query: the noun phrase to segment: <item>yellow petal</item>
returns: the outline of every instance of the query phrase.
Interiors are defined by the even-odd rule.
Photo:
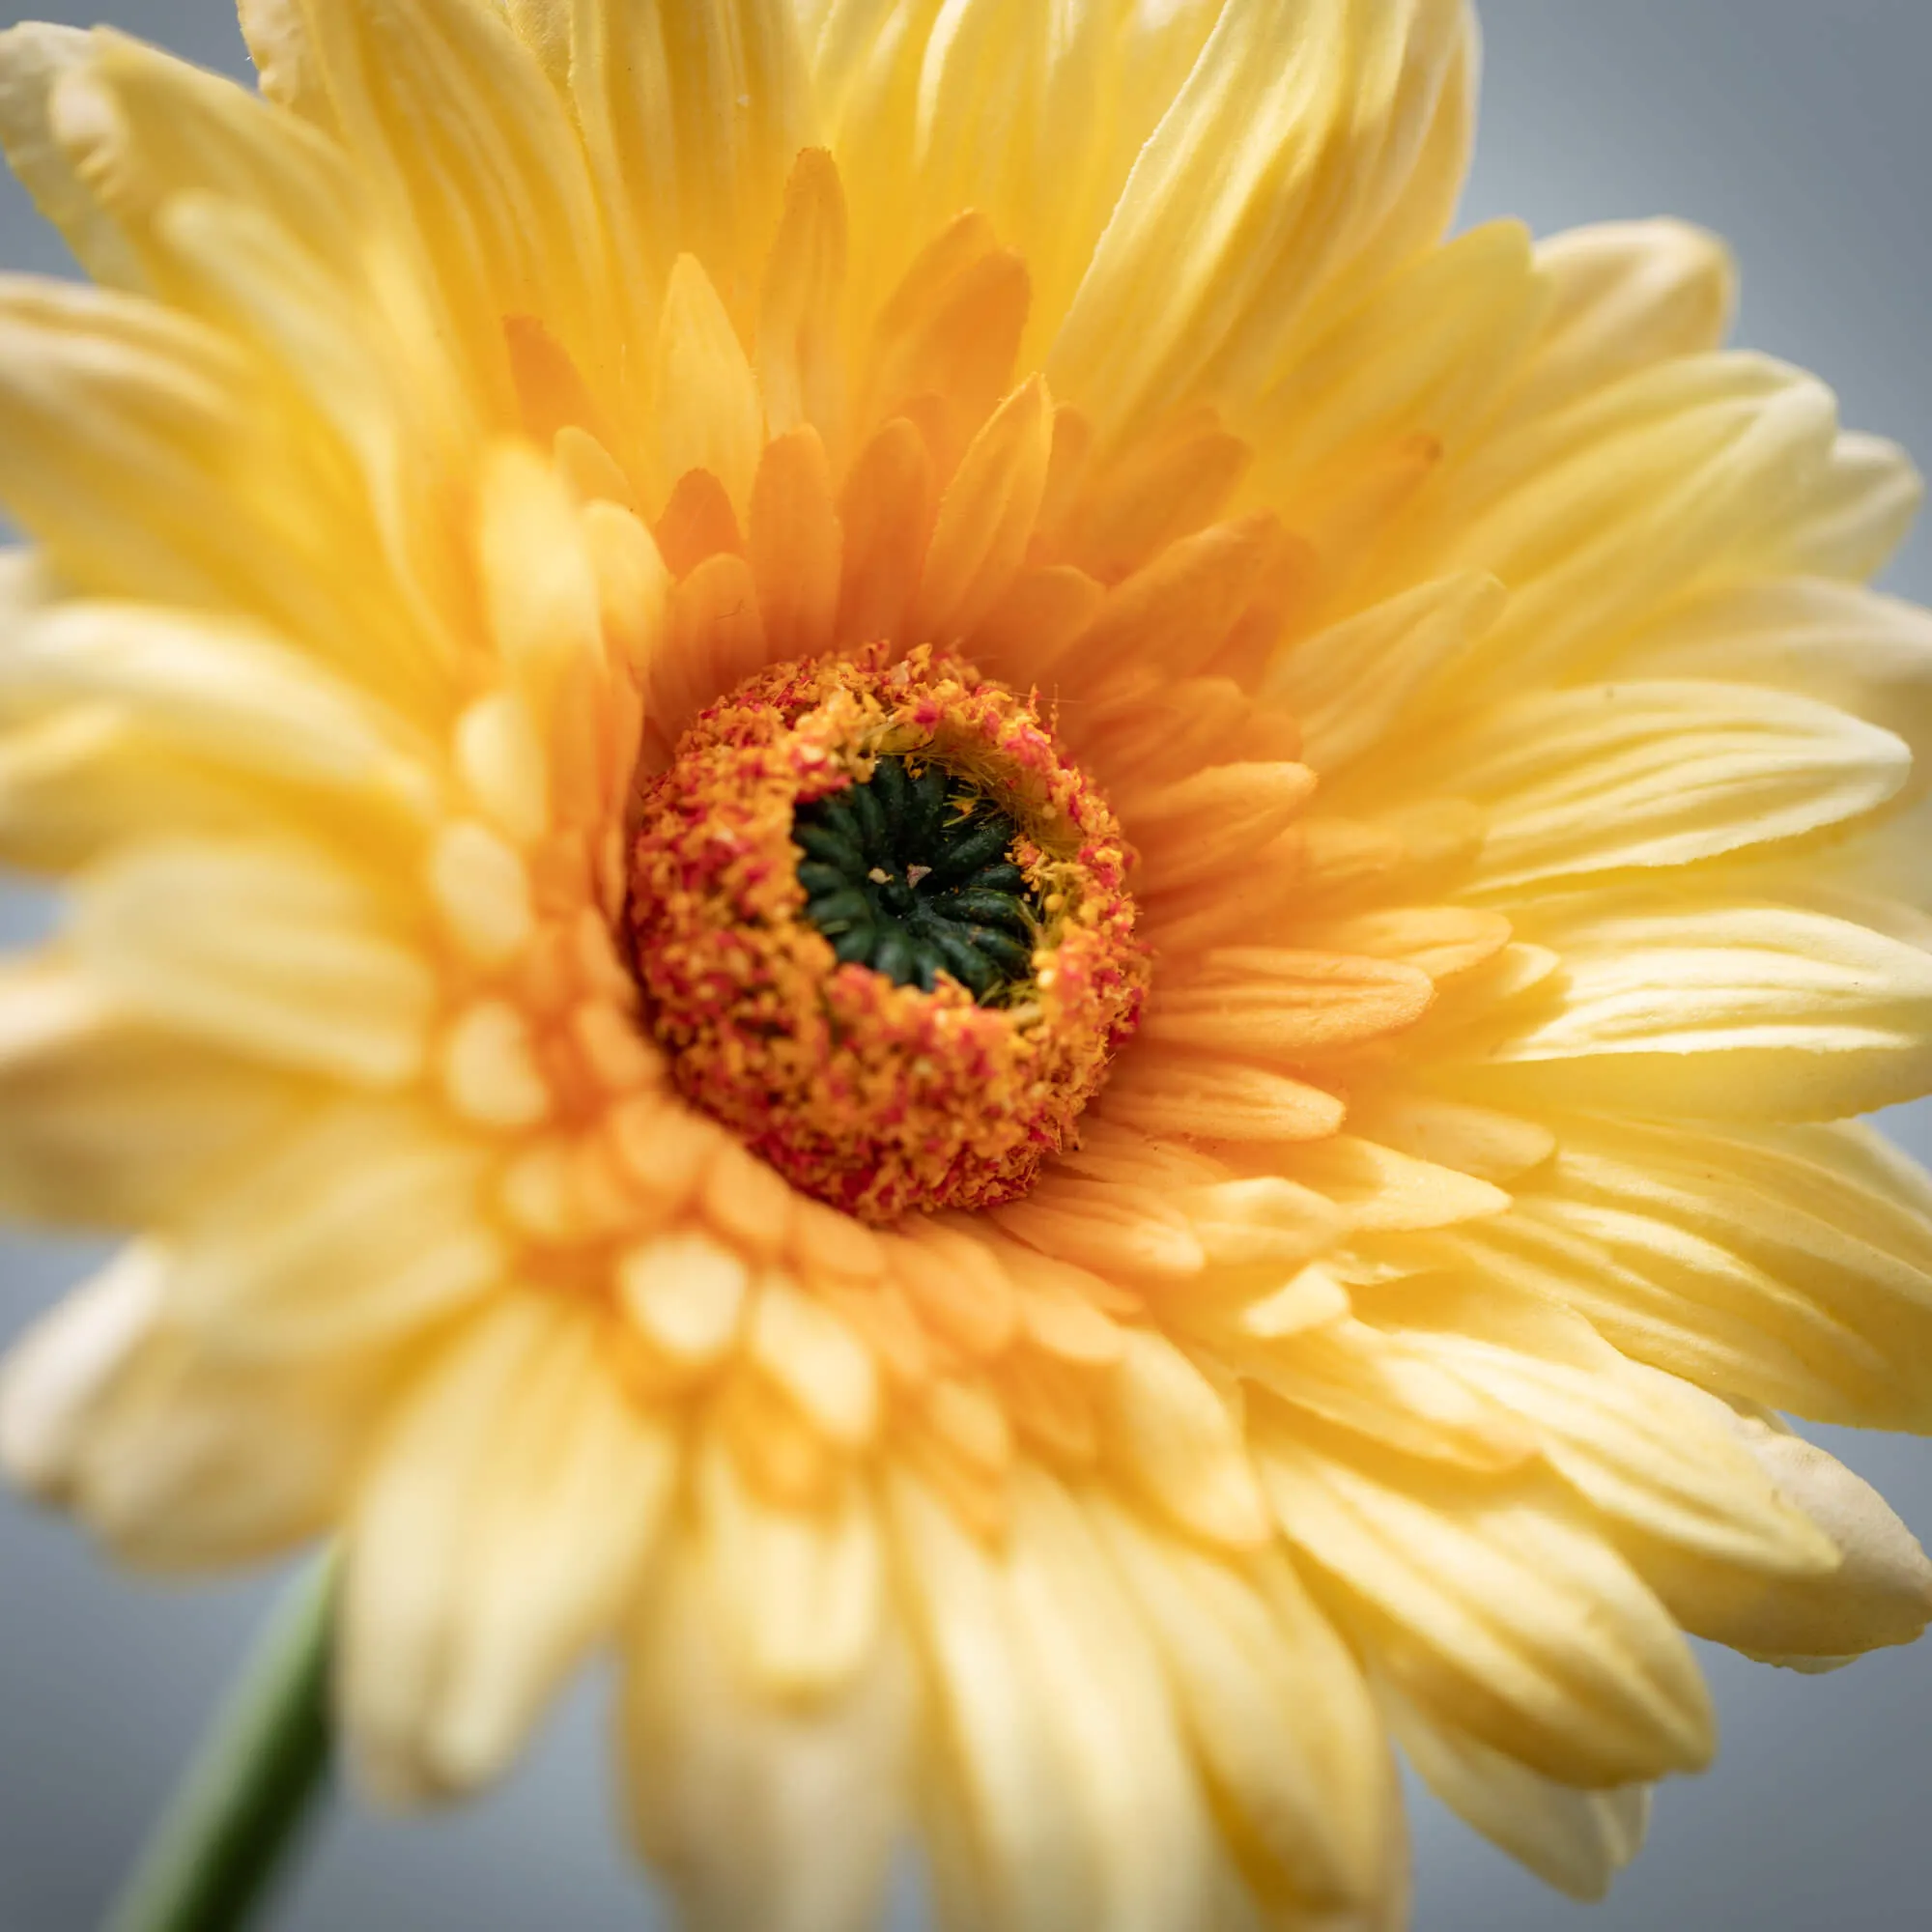
[[[995,1210],[1000,1226],[1028,1244],[1104,1278],[1141,1282],[1182,1281],[1199,1273],[1206,1262],[1203,1248],[1181,1210],[1149,1195],[1146,1190],[1094,1184],[1050,1175],[1031,1196]]]
[[[1586,1078],[1591,1105],[1623,1104],[1713,1117],[1836,1118],[1918,1094],[1927,1081],[1927,1029],[1932,1026],[1932,963],[1918,951],[1841,920],[1789,908],[1706,901],[1681,910],[1606,898],[1538,919],[1525,935],[1560,950],[1567,976],[1560,1005],[1548,1016],[1530,1020],[1495,1045],[1488,1056],[1499,1088],[1549,1094]]]
[[[1822,1126],[1619,1122],[1599,1119],[1558,1123],[1563,1149],[1546,1186],[1520,1203],[1540,1229],[1608,1243],[1598,1289],[1580,1307],[1627,1351],[1709,1383],[1822,1420],[1923,1429],[1932,1365],[1932,1244],[1925,1234],[1932,1194],[1921,1172],[1865,1128],[1850,1123]]]
[[[1257,483],[1270,498],[1299,514],[1314,507],[1334,479],[1376,460],[1377,455],[1419,434],[1451,450],[1486,429],[1496,393],[1516,376],[1544,315],[1548,294],[1533,272],[1529,236],[1519,222],[1492,222],[1413,257],[1289,365],[1286,375],[1242,421],[1257,448]]]
[[[1895,732],[1913,747],[1917,766],[1932,752],[1932,617],[1919,608],[1845,583],[1817,579],[1771,578],[1719,585],[1647,629],[1616,667],[1620,675],[1722,681],[1746,685],[1767,685],[1830,705]],[[1912,789],[1917,793],[1925,781],[1921,769]]]
[[[1487,1181],[1351,1135],[1339,1135],[1295,1151],[1282,1165],[1290,1178],[1329,1197],[1357,1229],[1397,1230],[1441,1227],[1493,1214],[1508,1207],[1510,1197]]]
[[[9,1212],[34,1222],[93,1230],[140,1227],[169,1212],[234,1160],[281,1129],[304,1101],[301,1087],[270,1070],[132,1020],[87,981],[53,964],[27,960],[0,972],[0,1198]]]
[[[1244,1351],[1238,1361],[1243,1373],[1289,1406],[1411,1457],[1479,1471],[1508,1470],[1525,1464],[1537,1450],[1534,1435],[1502,1402],[1402,1336],[1385,1333],[1345,1315],[1297,1331],[1281,1347]]]
[[[276,1557],[324,1532],[338,1517],[368,1435],[392,1389],[390,1365],[365,1356],[291,1371],[224,1362],[161,1319],[170,1285],[168,1254],[146,1244],[128,1250],[29,1332],[0,1378],[0,1449],[14,1477],[71,1509],[126,1563],[171,1574],[225,1569]]]
[[[1529,1424],[1548,1463],[1596,1508],[1654,1538],[1740,1569],[1799,1577],[1831,1572],[1836,1562],[1830,1548],[1796,1512],[1781,1505],[1764,1478],[1695,1387],[1619,1362],[1612,1353],[1593,1361],[1554,1360],[1455,1331],[1427,1339],[1427,1351],[1465,1381]]]
[[[1311,1906],[1337,1907],[1375,1895],[1379,1886],[1385,1745],[1358,1667],[1335,1631],[1279,1554],[1257,1559],[1253,1573],[1160,1532],[1116,1502],[1101,1497],[1090,1514],[1136,1599],[1169,1667],[1197,1747],[1277,1873]]]
[[[871,1499],[854,1480],[848,1480],[819,1508],[791,1507],[768,1500],[745,1481],[731,1454],[721,1445],[705,1454],[698,1467],[698,1517],[706,1559],[715,1571],[712,1591],[738,1674],[748,1686],[774,1699],[807,1699],[835,1694],[863,1673],[883,1615],[884,1551]]]
[[[10,1480],[26,1492],[52,1505],[70,1496],[92,1415],[156,1329],[164,1303],[167,1264],[165,1252],[154,1244],[126,1248],[103,1268],[73,1289],[27,1329],[10,1350],[0,1379],[0,1460]]]
[[[571,664],[581,658],[602,665],[601,602],[582,523],[554,468],[523,444],[505,443],[491,451],[480,479],[477,545],[491,634],[510,675],[524,687],[541,717]]]
[[[1393,1463],[1358,1464],[1272,1427],[1259,1448],[1263,1477],[1285,1533],[1351,1593],[1359,1607],[1348,1620],[1392,1680],[1426,1709],[1559,1782],[1601,1786],[1703,1767],[1713,1750],[1710,1704],[1688,1648],[1668,1615],[1594,1528],[1530,1487],[1472,1485],[1464,1475],[1439,1480]]]
[[[1676,594],[1706,581],[1727,561],[1747,566],[1762,546],[1762,532],[1826,469],[1835,433],[1834,400],[1821,383],[1768,358],[1735,354],[1667,360],[1492,440],[1444,480],[1404,568],[1434,576],[1460,570],[1487,570],[1510,585],[1509,605],[1482,641],[1482,668],[1493,691],[1519,690],[1533,668],[1560,665],[1596,642],[1614,640]]]
[[[1556,1149],[1555,1134],[1540,1122],[1448,1099],[1396,1093],[1355,1102],[1350,1120],[1368,1141],[1482,1179],[1507,1184],[1542,1165]]]
[[[1124,1061],[1107,1087],[1103,1103],[1107,1118],[1156,1137],[1225,1139],[1264,1144],[1317,1142],[1335,1132],[1344,1117],[1343,1103],[1325,1091],[1264,1068],[1209,1060],[1177,1049],[1165,1052],[1152,1043]]]
[[[948,1910],[969,1924],[1002,1924],[1036,1932],[1097,1923],[1128,1932],[1172,1932],[1202,1923],[1209,1849],[1204,1802],[1151,1643],[1076,1501],[1040,1473],[1024,1471],[1018,1485],[1009,1550],[995,1558],[972,1540],[929,1494],[903,1477],[894,1485],[895,1519],[908,1552],[915,1609],[928,1648],[947,1744],[938,1789],[924,1820]]]
[[[12,630],[0,668],[0,705],[112,704],[151,732],[183,750],[247,773],[311,786],[351,802],[376,800],[420,823],[438,804],[433,748],[382,707],[265,631],[230,620],[189,617],[139,607],[67,603]]]
[[[737,1252],[696,1231],[663,1236],[628,1252],[618,1264],[618,1290],[624,1312],[655,1347],[681,1366],[704,1367],[724,1357],[736,1338],[750,1286],[749,1270]]]
[[[1152,1330],[1127,1330],[1125,1353],[1108,1391],[1112,1450],[1125,1470],[1154,1503],[1187,1528],[1210,1540],[1237,1548],[1254,1548],[1266,1538],[1268,1514],[1243,1440],[1240,1423],[1227,1400],[1179,1349]]]
[[[113,219],[105,213],[52,129],[50,99],[63,74],[85,67],[94,56],[95,37],[80,29],[31,22],[9,28],[0,38],[0,148],[14,175],[29,191],[43,215],[59,229],[89,274],[99,282],[130,290],[143,286],[141,268]]]
[[[243,34],[260,76],[263,96],[330,133],[336,130],[335,116],[308,18],[310,0],[241,0],[239,12]]]
[[[211,1347],[239,1356],[287,1356],[398,1336],[461,1307],[494,1284],[506,1263],[501,1243],[479,1199],[487,1161],[482,1147],[447,1135],[435,1117],[401,1103],[347,1102],[322,1109],[233,1171],[182,1220],[171,1289],[183,1320],[198,1324]]]
[[[1535,260],[1550,293],[1549,306],[1534,352],[1508,400],[1503,422],[1547,413],[1652,363],[1716,350],[1727,332],[1735,293],[1735,269],[1719,239],[1678,220],[1659,219],[1587,226],[1540,242]]]
[[[654,1588],[649,1612],[628,1643],[622,1735],[632,1821],[641,1847],[677,1896],[681,1913],[696,1932],[837,1932],[876,1919],[905,1809],[917,1688],[901,1635],[890,1627],[879,1632],[859,1672],[831,1695],[780,1701],[738,1669],[724,1634],[726,1613],[739,1606],[720,1591],[726,1578],[689,1548],[677,1551]]]
[[[1895,794],[1907,780],[1912,753],[1893,733],[1782,691],[1700,682],[1621,680],[1520,697],[1490,708],[1475,728],[1453,735],[1426,754],[1428,773],[1453,772],[1456,790],[1486,808],[1489,828],[1474,885],[1503,890],[1564,875],[1687,864],[1750,845],[1804,834],[1872,810]]]
[[[427,961],[388,931],[375,891],[365,879],[317,849],[296,843],[156,843],[109,860],[81,883],[73,908],[71,940],[82,968],[130,1014],[294,1068],[327,1072],[375,1086],[399,1086],[423,1065],[437,988]],[[191,922],[180,917],[184,905],[196,908]]]
[[[1440,1722],[1391,1687],[1382,1686],[1379,1700],[1395,1737],[1419,1776],[1461,1818],[1566,1896],[1587,1902],[1605,1898],[1612,1881],[1641,1848],[1650,1810],[1650,1787],[1631,1784],[1606,1791],[1576,1790],[1547,1778],[1450,1723]]]
[[[551,1297],[512,1295],[469,1323],[435,1363],[378,1444],[349,1534],[342,1623],[342,1695],[362,1774],[379,1794],[402,1803],[461,1791],[494,1776],[510,1761],[567,1672],[617,1625],[662,1520],[677,1461],[670,1435],[625,1399],[604,1361],[598,1321]]]
[[[652,295],[662,287],[677,254],[695,254],[731,312],[750,318],[765,245],[776,225],[787,173],[811,137],[811,110],[794,10],[787,0],[582,0],[573,13],[572,89],[585,141],[616,233],[636,255],[631,273]]]
[[[782,1274],[772,1271],[759,1284],[750,1316],[748,1346],[752,1356],[803,1411],[838,1441],[856,1444],[868,1440],[877,1423],[879,1399],[876,1363],[870,1351],[843,1320]]]
[[[1204,878],[1252,863],[1252,855],[1292,823],[1315,789],[1315,775],[1300,763],[1218,763],[1164,785],[1123,787],[1121,807],[1142,857],[1146,890],[1152,894],[1197,886]]]
[[[842,534],[835,507],[831,469],[818,432],[807,425],[776,437],[764,449],[751,495],[747,554],[758,589],[759,607],[768,649],[776,659],[812,658],[832,646],[841,581]]]
[[[524,1013],[507,1000],[488,999],[473,1003],[456,1017],[440,1049],[443,1094],[461,1121],[487,1128],[513,1130],[539,1124],[551,1111],[553,1095],[537,1059],[535,1045]]]
[[[1371,750],[1417,706],[1446,696],[1445,682],[1501,611],[1506,598],[1501,584],[1486,574],[1470,572],[1444,578],[1391,598],[1345,621],[1297,641],[1272,666],[1262,687],[1267,696],[1290,706],[1303,728],[1306,761],[1319,772],[1329,773]]]
[[[1051,443],[1052,414],[1044,384],[1035,377],[1007,400],[976,438],[941,500],[920,587],[915,628],[942,642],[968,632],[1001,600],[1020,569],[1042,497]]]
[[[1923,479],[1904,449],[1883,438],[1848,433],[1837,438],[1824,469],[1798,497],[1786,514],[1764,530],[1754,553],[1770,568],[1862,581],[1881,570],[1901,545],[1917,517],[1924,493]]]
[[[654,384],[655,471],[660,492],[667,496],[676,480],[692,469],[705,469],[720,479],[741,518],[747,508],[764,429],[764,412],[756,382],[720,296],[696,257],[682,254],[672,266],[658,324]]]
[[[441,826],[432,845],[426,868],[426,884],[446,929],[468,958],[482,966],[499,966],[519,954],[536,930],[529,875],[521,854],[491,831],[473,820],[456,819]]]
[[[1914,1535],[1871,1487],[1827,1453],[1785,1431],[1747,1421],[1741,1424],[1747,1446],[1789,1503],[1808,1516],[1835,1546],[1843,1561],[1834,1574],[1777,1585],[1709,1633],[1751,1654],[1776,1661],[1833,1660],[1857,1656],[1878,1647],[1914,1641],[1932,1619],[1932,1567]]]
[[[773,436],[810,422],[834,448],[843,446],[845,371],[840,327],[848,241],[846,210],[838,170],[826,151],[808,148],[797,156],[786,185],[783,212],[765,270],[756,332],[757,377]]]
[[[1142,1035],[1145,1038],[1268,1064],[1287,1065],[1396,1031],[1421,1016],[1434,995],[1433,983],[1415,968],[1362,956],[1257,948],[1209,950],[1186,979],[1164,982]]]
[[[347,144],[368,158],[389,195],[400,226],[425,256],[440,287],[441,312],[483,394],[507,399],[499,319],[526,314],[546,317],[581,366],[603,369],[614,363],[614,349],[593,329],[609,314],[605,236],[580,137],[546,73],[497,11],[452,0],[399,6],[391,0],[361,0],[354,9],[310,9],[311,43]],[[425,125],[449,130],[434,163],[419,132]]]
[[[1219,362],[1231,394],[1246,397],[1275,369],[1293,326],[1330,281],[1359,271],[1406,222],[1405,201],[1423,203],[1400,251],[1433,239],[1455,164],[1418,167],[1438,110],[1460,94],[1464,14],[1454,2],[1310,8],[1301,0],[1236,0],[1222,9],[1197,63],[1136,163],[1053,348],[1049,368],[1061,392],[1094,411],[1103,430],[1187,396]],[[1153,286],[1167,291],[1157,315],[1149,314],[1143,292]]]

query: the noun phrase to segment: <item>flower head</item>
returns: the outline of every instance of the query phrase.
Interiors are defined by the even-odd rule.
[[[0,497],[33,539],[0,584],[0,855],[67,882],[62,928],[0,980],[0,1200],[20,1215],[128,1232],[131,1245],[22,1345],[0,1411],[8,1466],[137,1563],[206,1568],[334,1534],[345,1558],[340,1709],[366,1781],[404,1802],[466,1791],[506,1766],[562,1677],[600,1645],[622,1655],[626,1787],[639,1845],[700,1926],[863,1927],[899,1836],[918,1831],[949,1922],[979,1927],[1388,1926],[1402,1912],[1392,1742],[1459,1811],[1559,1886],[1597,1892],[1637,1844],[1650,1781],[1707,1761],[1711,1714],[1683,1632],[1810,1664],[1915,1636],[1932,1612],[1932,1566],[1878,1498],[1778,1417],[1932,1427],[1932,1186],[1849,1117],[1932,1088],[1932,999],[1914,745],[1926,726],[1932,622],[1862,588],[1909,520],[1917,479],[1796,370],[1721,349],[1729,273],[1713,242],[1666,222],[1531,242],[1511,223],[1444,239],[1471,123],[1472,27],[1458,0],[1198,0],[1061,9],[1006,0],[243,0],[265,99],[115,36],[26,26],[0,37],[0,142],[99,286],[0,281]]]

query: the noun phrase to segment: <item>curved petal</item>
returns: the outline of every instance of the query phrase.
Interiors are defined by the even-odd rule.
[[[746,1576],[705,1561],[683,1545],[652,1590],[649,1611],[629,1643],[623,1733],[634,1829],[697,1932],[856,1932],[876,1922],[912,1773],[916,1686],[902,1635],[892,1627],[872,1633],[859,1666],[832,1687],[809,1696],[777,1697],[769,1682],[750,1680],[721,1633],[745,1610]]]
[[[1486,1086],[1562,1102],[1588,1082],[1592,1104],[1621,1103],[1662,1113],[1739,1119],[1762,1111],[1785,1120],[1839,1118],[1919,1094],[1932,1076],[1932,963],[1918,950],[1843,920],[1787,907],[1719,901],[1693,904],[1604,898],[1519,920],[1526,936],[1557,950],[1566,980],[1547,1005],[1490,1045],[1483,1061]]]
[[[1460,170],[1430,151],[1437,121],[1462,117],[1468,19],[1459,0],[1228,0],[1188,78],[1140,155],[1051,349],[1047,364],[1057,389],[1092,412],[1102,433],[1207,391],[1244,403],[1280,368],[1296,327],[1333,288],[1434,240]],[[1167,292],[1154,313],[1141,297],[1152,286]]]
[[[561,1681],[592,1646],[614,1632],[662,1524],[678,1460],[672,1434],[628,1400],[610,1373],[599,1319],[547,1295],[512,1293],[486,1309],[437,1355],[374,1449],[347,1533],[340,1694],[362,1774],[381,1796],[403,1804],[459,1792],[494,1777],[512,1758]]]
[[[1705,1766],[1714,1747],[1709,1702],[1689,1649],[1661,1604],[1583,1517],[1524,1480],[1474,1483],[1464,1471],[1443,1479],[1384,1457],[1345,1458],[1316,1443],[1310,1426],[1268,1425],[1258,1443],[1263,1475],[1286,1535],[1349,1593],[1340,1614],[1381,1669],[1422,1706],[1547,1776],[1571,1784],[1610,1785]]]

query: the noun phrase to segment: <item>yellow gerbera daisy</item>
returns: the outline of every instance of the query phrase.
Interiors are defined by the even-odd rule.
[[[0,980],[0,1199],[16,1213],[133,1237],[13,1359],[0,1433],[9,1468],[136,1563],[196,1569],[339,1540],[339,1720],[367,1788],[404,1804],[464,1792],[504,1769],[560,1680],[597,1646],[620,1652],[626,1792],[639,1844],[697,1926],[824,1932],[870,1924],[894,1845],[917,1831],[949,1925],[1125,1932],[1397,1925],[1405,1906],[1391,1742],[1463,1816],[1567,1890],[1598,1893],[1639,1842],[1650,1782],[1707,1762],[1712,1718],[1684,1631],[1809,1668],[1915,1636],[1932,1614],[1932,1565],[1874,1493],[1778,1417],[1932,1429],[1932,1184],[1849,1117],[1932,1089],[1932,962],[1913,748],[1932,726],[1932,618],[1864,590],[1917,504],[1917,477],[1797,370],[1720,348],[1730,277],[1717,243],[1665,221],[1531,242],[1508,222],[1444,240],[1472,123],[1473,27],[1460,0],[242,0],[265,99],[115,35],[24,26],[0,37],[0,143],[99,286],[0,280],[0,496],[34,540],[0,584],[0,856],[68,883],[59,934]]]

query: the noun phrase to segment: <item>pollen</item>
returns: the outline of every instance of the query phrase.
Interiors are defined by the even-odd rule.
[[[1078,1120],[1142,1015],[1151,969],[1129,883],[1134,860],[1106,799],[1062,751],[1036,702],[924,646],[901,656],[877,647],[762,671],[698,716],[644,796],[631,865],[631,933],[648,1017],[682,1092],[802,1190],[874,1223],[914,1211],[996,1206],[1027,1193],[1047,1157],[1072,1143]]]

